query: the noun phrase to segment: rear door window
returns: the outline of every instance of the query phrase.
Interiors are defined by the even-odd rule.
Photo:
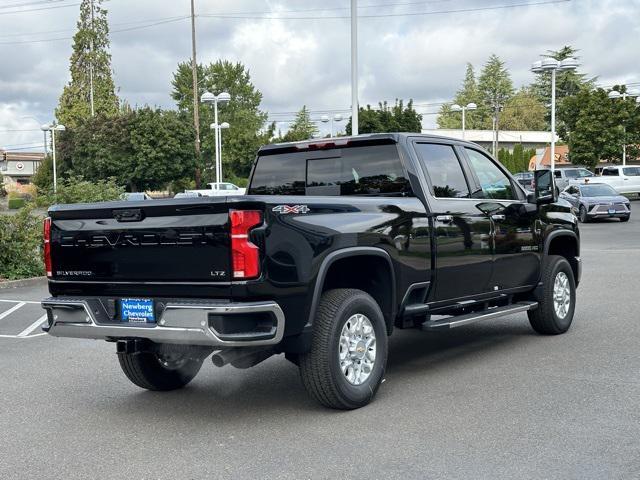
[[[248,194],[275,195],[387,195],[409,193],[411,189],[395,144],[378,144],[370,145],[269,155],[259,157]]]
[[[418,156],[426,171],[431,183],[431,192],[435,197],[442,198],[469,198],[469,188],[459,160],[452,146],[448,145],[424,143],[418,143],[415,145]]]
[[[623,171],[624,175],[629,176],[640,176],[640,167],[623,167]]]

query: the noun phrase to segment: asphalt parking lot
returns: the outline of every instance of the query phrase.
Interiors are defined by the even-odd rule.
[[[165,394],[142,391],[127,380],[118,365],[114,346],[103,342],[53,338],[39,333],[43,313],[35,302],[48,294],[43,286],[0,291],[0,479],[51,478],[186,479],[215,478],[323,478],[582,479],[640,479],[640,244],[640,215],[625,223],[610,221],[582,226],[583,275],[573,327],[567,334],[555,337],[536,336],[523,314],[438,333],[397,330],[391,338],[388,371],[376,400],[366,408],[350,412],[329,411],[315,404],[304,392],[296,368],[280,355],[248,370],[216,369],[208,360],[197,377],[186,389]]]

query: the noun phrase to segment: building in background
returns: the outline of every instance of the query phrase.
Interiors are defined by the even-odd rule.
[[[498,138],[498,149],[503,148],[512,151],[516,144],[522,144],[524,149],[537,149],[546,147],[550,142],[550,132],[546,131],[499,131]],[[478,144],[490,152],[491,150],[495,134],[493,130],[465,130],[464,140]],[[462,139],[462,130],[456,129],[423,129],[422,133],[427,134],[438,135],[450,138]]]
[[[537,169],[550,168],[551,162],[550,147],[536,149],[536,155],[530,159],[529,170],[532,171]],[[573,166],[569,159],[569,149],[567,145],[555,145],[555,167],[559,168]]]
[[[7,186],[22,185],[29,185],[33,176],[37,171],[41,164],[44,158],[44,154],[40,152],[13,152],[0,150],[0,174],[3,183]]]

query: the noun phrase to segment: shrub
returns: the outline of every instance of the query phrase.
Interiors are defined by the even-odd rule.
[[[118,186],[113,178],[91,182],[85,179],[81,176],[73,176],[59,182],[56,195],[51,192],[41,196],[38,200],[38,205],[43,206],[58,203],[86,203],[108,201],[120,199],[125,191],[123,187]]]
[[[10,280],[43,275],[44,271],[42,257],[42,217],[34,215],[32,205],[20,209],[15,215],[0,215],[0,277]]]
[[[8,208],[11,209],[19,209],[25,206],[27,201],[23,198],[18,197],[14,198],[10,197],[8,201]]]

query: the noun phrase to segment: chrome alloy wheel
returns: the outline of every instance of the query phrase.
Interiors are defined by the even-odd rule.
[[[564,272],[560,271],[556,276],[554,281],[553,294],[554,309],[556,314],[560,319],[564,319],[569,311],[571,300],[571,293],[568,276]]]
[[[355,314],[348,318],[343,327],[340,335],[339,344],[339,357],[340,367],[347,381],[353,385],[360,385],[365,382],[372,372],[375,364],[376,356],[376,338],[374,329],[372,324],[368,317],[362,314]]]

